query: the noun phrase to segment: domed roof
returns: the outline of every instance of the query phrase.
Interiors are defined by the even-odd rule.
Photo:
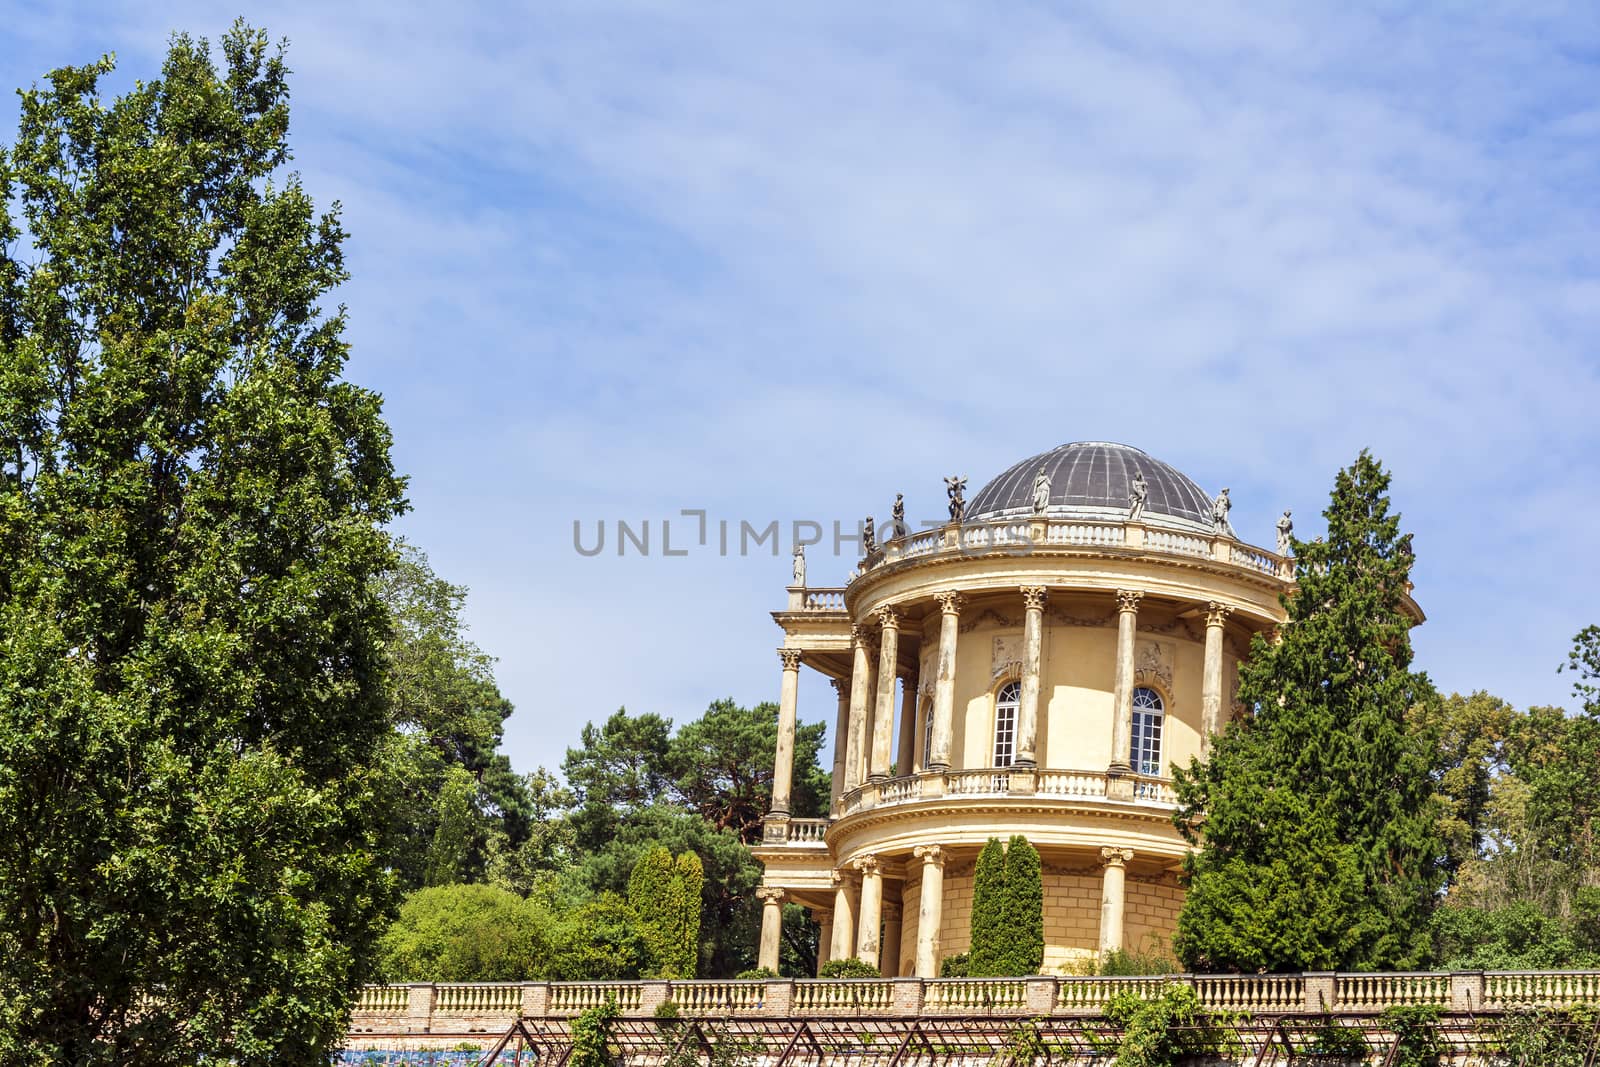
[[[1099,518],[1124,517],[1130,506],[1129,487],[1136,471],[1142,472],[1147,488],[1145,514],[1147,521],[1178,520],[1178,524],[1210,529],[1211,498],[1192,480],[1173,467],[1131,446],[1108,442],[1072,442],[1018,462],[989,482],[971,500],[966,511],[969,519],[1006,517],[1032,514],[1032,484],[1042,466],[1050,476],[1049,515],[1072,513]]]

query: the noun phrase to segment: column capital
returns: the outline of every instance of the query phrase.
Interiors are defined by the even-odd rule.
[[[865,645],[869,643],[871,636],[871,631],[869,627],[863,624],[852,624],[850,631],[852,642],[859,645]]]
[[[782,669],[786,671],[797,671],[803,658],[802,650],[793,648],[780,648],[776,650],[782,664]]]
[[[877,609],[874,613],[882,630],[898,629],[901,621],[901,614],[893,608],[885,606]]]
[[[1136,612],[1140,602],[1145,594],[1143,590],[1118,589],[1115,594],[1119,611],[1126,612]]]
[[[1227,616],[1233,612],[1232,606],[1220,602],[1212,601],[1207,603],[1205,611],[1206,626],[1222,626]]]
[[[781,904],[786,896],[785,890],[780,887],[772,886],[759,886],[756,891],[756,895],[762,902]]]
[[[830,872],[830,881],[835,889],[845,888],[853,885],[857,879],[857,874],[854,870],[836,869]]]
[[[830,678],[830,684],[838,696],[843,697],[848,695],[850,688],[850,683],[847,679]]]
[[[885,900],[881,907],[882,915],[885,920],[896,920],[902,917],[902,907],[900,903],[889,900]]]
[[[875,855],[867,855],[853,861],[852,866],[864,876],[873,876],[880,873],[881,866],[879,858]]]
[[[947,858],[945,850],[939,845],[920,845],[914,847],[913,852],[914,857],[923,861],[925,866],[938,866],[942,868]]]
[[[1044,586],[1024,586],[1019,588],[1024,600],[1025,610],[1042,610],[1048,595],[1048,589]]]
[[[965,597],[959,592],[951,590],[937,592],[933,595],[940,605],[941,613],[945,615],[958,615],[961,607],[965,601]]]
[[[1133,859],[1134,853],[1131,849],[1126,849],[1106,846],[1100,849],[1100,854],[1105,867],[1123,867]]]

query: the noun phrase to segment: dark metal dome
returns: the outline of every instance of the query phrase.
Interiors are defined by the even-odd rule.
[[[1210,529],[1211,498],[1190,479],[1175,468],[1131,446],[1107,442],[1073,442],[1018,462],[985,485],[971,500],[966,511],[969,519],[1026,515],[1032,513],[1032,487],[1038,471],[1044,466],[1051,479],[1048,514],[1084,513],[1098,517],[1125,516],[1130,506],[1129,487],[1136,471],[1141,471],[1147,484],[1145,517],[1159,522],[1163,518]]]

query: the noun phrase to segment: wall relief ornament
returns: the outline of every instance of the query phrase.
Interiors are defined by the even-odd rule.
[[[1136,644],[1134,677],[1136,682],[1146,684],[1160,684],[1168,694],[1173,691],[1173,679],[1175,656],[1175,647],[1172,643],[1142,637]]]
[[[1008,627],[1018,625],[1018,621],[1010,618],[990,606],[978,614],[961,623],[959,627],[959,633],[969,633],[986,626]]]
[[[1021,634],[996,635],[992,640],[991,681],[1010,674],[1020,677],[1022,666],[1023,639]]]
[[[1117,620],[1117,611],[1112,611],[1100,616],[1075,616],[1063,609],[1057,608],[1049,608],[1046,612],[1047,620],[1065,625],[1081,627],[1103,627],[1115,625]]]

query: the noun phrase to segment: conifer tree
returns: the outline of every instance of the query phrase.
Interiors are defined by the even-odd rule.
[[[652,976],[660,978],[693,978],[697,969],[701,898],[704,880],[702,862],[693,852],[686,852],[675,859],[667,848],[657,846],[646,851],[635,866],[629,881],[629,904],[636,915],[650,954]]]
[[[1298,588],[1285,602],[1287,620],[1275,641],[1258,634],[1241,672],[1240,699],[1247,712],[1215,739],[1208,763],[1193,762],[1174,776],[1181,807],[1174,818],[1187,837],[1202,846],[1187,862],[1189,888],[1175,943],[1179,957],[1193,970],[1405,969],[1422,963],[1427,951],[1427,919],[1442,878],[1443,845],[1438,835],[1427,739],[1407,729],[1408,708],[1437,698],[1425,674],[1413,672],[1406,602],[1413,548],[1389,509],[1389,474],[1364,450],[1350,468],[1339,471],[1327,510],[1327,540],[1295,543]]]
[[[1004,973],[1007,932],[1006,928],[1005,865],[1004,848],[1000,838],[989,838],[977,858],[974,875],[973,896],[970,925],[969,974],[974,977],[992,977]]]
[[[1004,863],[1006,894],[1005,936],[1008,942],[1006,975],[1021,976],[1038,974],[1042,965],[1044,946],[1042,868],[1039,853],[1023,835],[1015,835],[1009,840]]]

